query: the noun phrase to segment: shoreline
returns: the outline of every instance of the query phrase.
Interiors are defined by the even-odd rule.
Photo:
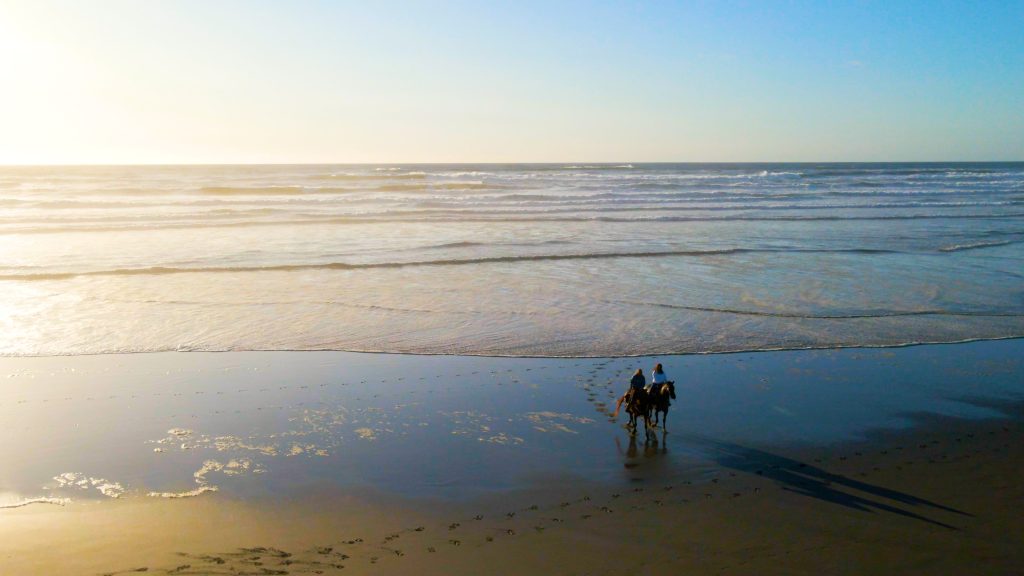
[[[33,358],[102,357],[106,356],[181,353],[222,354],[255,352],[264,353],[328,353],[332,352],[369,355],[442,357],[460,357],[506,359],[607,360],[674,357],[691,356],[708,356],[781,352],[874,349],[898,349],[922,346],[938,346],[967,344],[979,342],[993,342],[1024,339],[1024,334],[1018,335],[987,337],[975,337],[958,340],[926,341],[875,345],[869,344],[846,345],[836,344],[802,347],[757,348],[716,351],[655,353],[610,355],[507,355],[478,353],[408,352],[396,351],[322,348],[287,349],[283,348],[263,349],[230,349],[216,350],[196,349],[121,351],[86,353],[13,355],[0,353],[0,359]]]

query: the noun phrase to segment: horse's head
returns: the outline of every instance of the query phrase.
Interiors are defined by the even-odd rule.
[[[674,385],[674,381],[667,381],[666,383],[669,393],[671,399],[676,399],[676,395]]]

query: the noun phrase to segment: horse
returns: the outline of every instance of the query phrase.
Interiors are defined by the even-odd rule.
[[[676,397],[674,385],[674,381],[668,381],[661,385],[653,387],[649,395],[648,404],[649,410],[653,410],[654,426],[659,426],[659,412],[663,415],[660,419],[662,429],[667,431],[667,414],[671,403]]]
[[[627,425],[634,434],[638,426],[637,418],[642,416],[645,427],[645,435],[649,437],[651,425],[650,421],[651,407],[647,392],[641,388],[637,388],[630,391],[626,404],[626,411],[629,416],[629,421]]]

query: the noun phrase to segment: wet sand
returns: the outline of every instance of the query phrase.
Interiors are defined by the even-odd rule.
[[[669,432],[648,443],[608,420],[603,403],[622,386],[615,376],[646,359],[581,360],[428,358],[344,356],[347,369],[379,375],[382,367],[414,361],[425,377],[478,373],[483,396],[460,388],[445,396],[443,384],[371,386],[360,390],[356,377],[337,398],[317,389],[321,411],[349,410],[349,419],[299,436],[309,383],[281,383],[298,389],[270,401],[231,402],[240,412],[223,431],[212,426],[225,411],[216,400],[243,383],[260,385],[252,364],[233,354],[73,358],[46,379],[39,368],[46,359],[4,359],[0,364],[11,372],[1,410],[14,431],[0,447],[8,463],[0,478],[9,503],[41,498],[70,498],[66,504],[37,503],[0,510],[0,563],[3,574],[113,574],[144,570],[155,574],[450,574],[454,573],[667,574],[909,574],[1019,573],[1024,570],[1021,472],[1024,468],[1021,340],[911,349],[798,352],[664,359],[671,375],[686,375],[685,394],[670,413]],[[401,408],[352,416],[371,397],[394,407],[390,392],[407,398],[414,389],[424,396],[419,413]],[[94,374],[116,361],[135,375],[97,382],[80,401],[79,370]],[[205,485],[218,490],[176,499],[148,496],[166,490],[183,493]],[[46,479],[61,473],[81,474],[64,488]],[[156,376],[184,366],[192,371],[169,382]],[[62,402],[91,408],[103,427]],[[531,374],[554,370],[561,387]],[[217,387],[199,376],[198,368],[217,374]],[[449,405],[468,396],[476,411]],[[212,458],[223,466],[196,477]],[[145,394],[161,394],[148,405]]]
[[[462,503],[424,503],[390,497],[325,490],[298,500],[248,502],[215,497],[177,502],[140,499],[6,510],[0,528],[0,549],[7,574],[117,574],[144,570],[158,574],[429,574],[616,573],[795,574],[1019,573],[1024,568],[1021,471],[1024,464],[1024,432],[1018,406],[1015,420],[978,422],[944,418],[916,431],[882,435],[869,441],[807,451],[774,453],[722,445],[722,469],[705,483],[638,483],[630,488],[566,484]]]

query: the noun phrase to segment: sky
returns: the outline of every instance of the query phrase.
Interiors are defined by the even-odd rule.
[[[852,2],[559,2],[219,1],[0,0],[0,164],[28,164],[670,161],[825,161],[1024,160],[1024,2],[917,1]]]

